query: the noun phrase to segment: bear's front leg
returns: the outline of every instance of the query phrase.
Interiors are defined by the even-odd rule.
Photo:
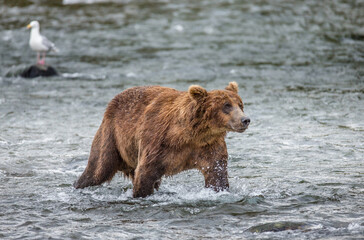
[[[211,188],[217,192],[221,191],[226,190],[229,188],[228,178],[227,165],[227,160],[217,160],[213,165],[205,167],[202,170],[205,180],[205,187],[210,188]]]
[[[216,191],[220,191],[229,189],[228,176],[227,165],[228,159],[228,155],[227,151],[226,144],[223,138],[221,140],[216,142],[215,144],[209,145],[201,149],[198,158],[200,159],[197,163],[197,168],[203,173],[205,180],[205,187],[214,189]]]

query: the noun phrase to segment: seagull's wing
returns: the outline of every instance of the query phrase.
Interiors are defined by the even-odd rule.
[[[58,50],[55,46],[55,44],[50,41],[44,36],[42,34],[41,38],[42,36],[42,44],[48,48],[48,50],[55,50],[53,51],[58,52]]]

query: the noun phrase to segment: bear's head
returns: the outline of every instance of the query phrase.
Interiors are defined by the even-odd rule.
[[[245,115],[243,109],[244,106],[241,98],[238,94],[238,86],[236,82],[230,82],[228,86],[223,90],[218,90],[208,91],[200,86],[196,85],[191,85],[188,91],[190,98],[194,100],[196,104],[199,113],[198,115],[204,120],[204,124],[207,124],[208,127],[217,131],[225,131],[244,132],[248,127],[250,123],[250,118]]]

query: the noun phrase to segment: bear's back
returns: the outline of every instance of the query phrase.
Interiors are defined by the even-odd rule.
[[[172,97],[177,97],[182,93],[171,88],[156,86],[144,86],[142,87],[135,87],[127,89],[115,96],[109,103],[105,113],[105,116],[110,119],[115,118],[129,118],[129,121],[133,121],[137,116],[144,114],[146,107],[162,95],[164,97],[168,95]]]

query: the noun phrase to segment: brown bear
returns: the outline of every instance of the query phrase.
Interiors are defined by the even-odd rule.
[[[238,84],[231,81],[225,90],[206,91],[202,86],[194,85],[190,86],[187,92],[159,86],[136,87],[125,90],[116,96],[108,105],[102,122],[94,138],[87,166],[80,178],[74,184],[75,188],[84,188],[89,186],[98,185],[111,180],[117,171],[121,171],[133,181],[133,197],[146,197],[154,192],[154,188],[158,190],[162,176],[170,176],[189,169],[197,169],[204,175],[206,187],[212,188],[216,191],[224,190],[229,188],[227,168],[228,155],[225,140],[227,131],[244,132],[248,127],[250,119],[244,115],[242,101],[238,94]]]

